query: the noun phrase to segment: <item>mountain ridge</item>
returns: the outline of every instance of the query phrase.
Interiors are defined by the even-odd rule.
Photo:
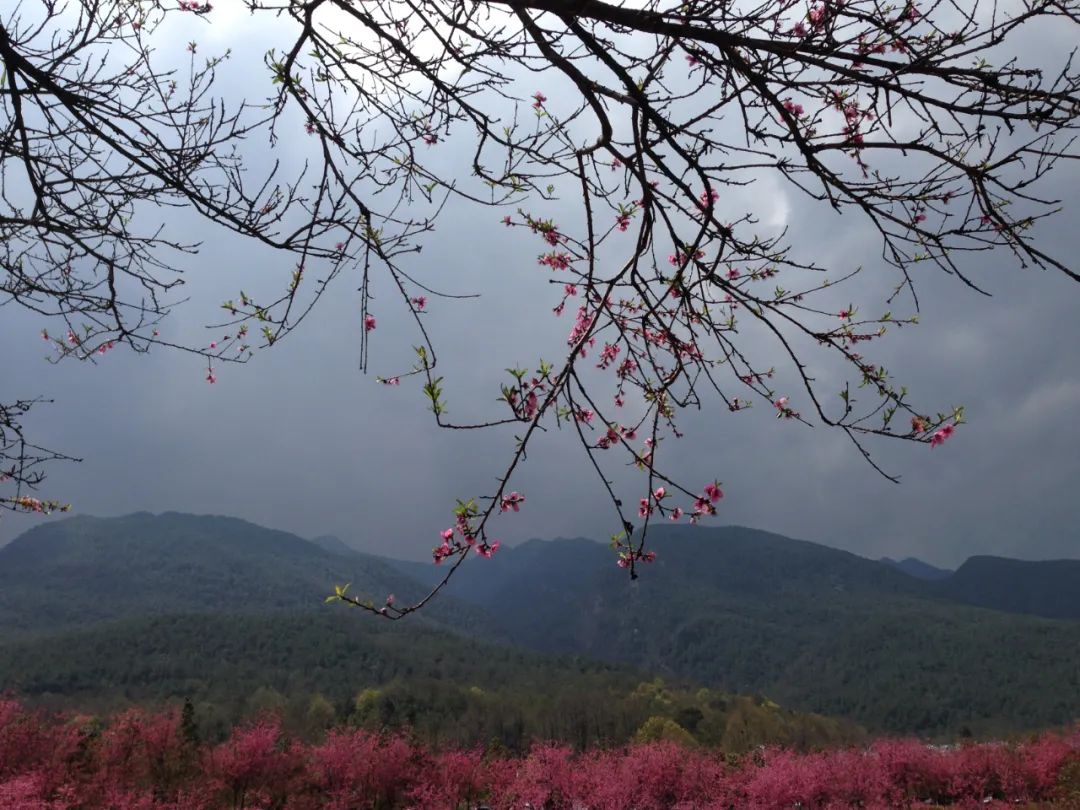
[[[933,734],[963,726],[979,731],[1018,730],[1066,722],[1080,716],[1080,659],[1060,652],[1080,649],[1080,622],[1019,615],[959,603],[945,581],[930,582],[849,552],[744,527],[664,527],[650,535],[659,557],[631,582],[608,547],[584,538],[528,541],[486,559],[470,558],[435,602],[409,620],[482,639],[507,641],[542,654],[573,655],[692,681],[730,692],[765,694],[794,709],[850,718],[875,730]],[[321,602],[332,585],[352,581],[353,591],[378,603],[392,591],[403,604],[424,594],[446,568],[378,557],[356,550],[338,554],[308,540],[233,518],[139,513],[119,518],[75,518],[39,526],[0,553],[0,638],[39,636],[128,618],[191,613],[321,615],[344,608]]]

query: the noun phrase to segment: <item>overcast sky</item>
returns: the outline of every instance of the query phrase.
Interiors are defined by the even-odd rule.
[[[423,559],[437,542],[455,500],[487,492],[513,444],[513,431],[464,434],[435,429],[417,386],[383,387],[373,377],[403,370],[413,339],[388,295],[376,299],[369,377],[358,371],[360,333],[358,282],[343,278],[312,317],[290,338],[245,366],[220,368],[216,385],[207,385],[205,364],[192,357],[160,351],[141,357],[113,351],[97,365],[44,362],[40,329],[51,325],[10,306],[0,309],[0,345],[4,346],[0,398],[45,396],[56,403],[38,408],[27,424],[38,443],[84,458],[84,462],[53,467],[44,495],[71,501],[77,514],[114,515],[140,510],[228,514],[305,536],[333,533],[359,548],[394,556]],[[922,323],[882,342],[877,357],[926,404],[965,404],[968,423],[942,448],[896,442],[871,445],[880,464],[903,478],[894,485],[872,471],[842,434],[777,420],[766,406],[735,416],[718,407],[683,417],[688,438],[669,448],[668,466],[692,485],[718,476],[727,492],[715,524],[742,524],[839,547],[870,557],[911,555],[952,567],[972,554],[1080,558],[1080,318],[1080,286],[1056,272],[1019,271],[1010,255],[984,255],[968,268],[994,297],[979,296],[953,278],[927,270],[920,279]],[[493,414],[504,367],[559,356],[569,324],[550,315],[558,297],[537,273],[534,243],[497,225],[504,211],[458,205],[449,210],[416,262],[442,290],[485,293],[479,301],[432,301],[427,322],[441,350],[454,416]],[[603,539],[619,528],[584,457],[569,436],[554,434],[538,442],[513,486],[528,496],[523,511],[492,526],[495,534],[512,543],[532,537],[585,536]],[[832,215],[767,180],[748,191],[751,201],[789,223],[792,240],[821,261],[868,268],[860,287],[886,295],[894,280],[877,267],[880,247],[856,214]],[[214,317],[214,306],[243,287],[288,274],[291,260],[262,252],[193,221],[193,237],[208,239],[199,258],[187,261],[192,301],[161,328],[165,335],[189,335]],[[1040,231],[1048,252],[1074,260],[1080,253],[1080,171],[1065,165],[1043,192],[1065,198],[1064,212]],[[0,544],[35,524],[35,517],[0,514]],[[240,52],[253,65],[263,47]]]

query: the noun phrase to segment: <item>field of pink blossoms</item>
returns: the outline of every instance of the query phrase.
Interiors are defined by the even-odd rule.
[[[577,753],[562,745],[538,744],[524,757],[469,751],[433,751],[412,743],[406,736],[351,729],[330,731],[321,742],[307,743],[286,738],[276,720],[266,719],[236,729],[223,744],[201,744],[182,723],[180,712],[125,712],[106,722],[41,714],[10,700],[0,700],[0,807],[4,810],[206,810],[224,808],[299,810],[375,808],[601,810],[829,808],[962,807],[1080,807],[1080,728],[1068,734],[1046,734],[1020,745],[974,744],[943,751],[916,741],[880,741],[865,749],[799,754],[778,750],[763,750],[738,758],[663,742]]]

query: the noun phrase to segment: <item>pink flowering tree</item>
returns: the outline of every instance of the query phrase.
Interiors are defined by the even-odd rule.
[[[1018,263],[1080,276],[1038,245],[1035,225],[1057,209],[1038,189],[1061,159],[1074,158],[1079,79],[1067,53],[1042,53],[1046,68],[1016,59],[1021,36],[1077,26],[1077,0],[1034,0],[1007,10],[988,2],[840,0],[724,3],[707,0],[654,0],[632,5],[596,0],[381,0],[248,0],[251,22],[289,20],[293,32],[250,71],[266,80],[257,106],[215,95],[214,76],[228,53],[205,54],[193,40],[184,67],[160,68],[152,46],[180,14],[212,27],[217,13],[210,3],[80,3],[66,10],[19,5],[0,22],[3,193],[0,197],[1,295],[64,324],[42,334],[57,359],[96,360],[113,349],[172,348],[201,356],[208,384],[225,363],[243,362],[286,337],[343,275],[360,285],[361,367],[385,319],[406,318],[415,329],[415,362],[375,378],[427,399],[436,426],[455,429],[510,428],[518,440],[489,493],[465,493],[444,526],[432,527],[435,561],[452,573],[473,551],[485,557],[498,551],[497,524],[528,506],[514,479],[534,440],[554,428],[571,432],[610,497],[616,561],[632,575],[651,558],[647,528],[659,520],[695,521],[715,513],[723,495],[720,481],[682,481],[670,462],[684,410],[709,408],[741,419],[750,408],[844,432],[863,459],[884,475],[865,442],[874,438],[942,445],[963,419],[962,409],[918,404],[873,355],[877,341],[918,321],[917,268],[938,268],[976,290],[971,261],[989,250],[1010,253]],[[509,370],[500,388],[451,413],[428,313],[458,297],[429,283],[415,265],[419,248],[439,241],[438,216],[448,203],[475,206],[478,217],[517,236],[524,270],[550,280],[550,298],[539,304],[566,323],[560,356]],[[265,299],[237,290],[204,346],[169,342],[156,328],[173,305],[185,256],[197,246],[171,235],[161,206],[179,206],[294,259],[277,295]],[[765,178],[836,212],[880,238],[882,291],[872,300],[850,282],[860,268],[827,265],[749,208],[745,187]],[[308,160],[293,176],[278,162],[259,175],[247,158],[256,135],[273,150],[283,138],[308,144]],[[399,619],[425,604],[363,601],[341,587],[329,598]],[[635,490],[621,492],[611,471],[628,466],[639,473]],[[370,290],[376,278],[399,297],[375,305]]]

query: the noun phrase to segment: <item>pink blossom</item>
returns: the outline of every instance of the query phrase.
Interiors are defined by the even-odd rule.
[[[373,331],[376,327],[376,321],[375,317],[371,315],[364,316],[364,328],[366,332]]]
[[[679,507],[675,507],[670,514],[669,519],[673,521],[677,521],[684,515],[682,508]]]
[[[543,104],[547,101],[547,98],[542,92],[538,91],[533,94],[532,98],[534,99],[533,107],[538,110],[542,108]]]
[[[414,305],[417,310],[422,310],[425,308],[427,301],[426,297],[421,295],[410,299],[410,302]]]
[[[703,490],[705,495],[712,504],[723,498],[723,493],[717,482],[705,484]]]
[[[933,433],[930,440],[930,447],[932,448],[943,443],[952,436],[955,431],[955,424],[948,424]]]
[[[517,491],[513,491],[501,499],[500,508],[501,513],[512,509],[515,512],[519,512],[521,504],[525,502],[525,497]]]
[[[560,251],[558,252],[553,251],[538,257],[538,263],[549,267],[553,270],[567,270],[571,265],[571,258],[569,254]]]

